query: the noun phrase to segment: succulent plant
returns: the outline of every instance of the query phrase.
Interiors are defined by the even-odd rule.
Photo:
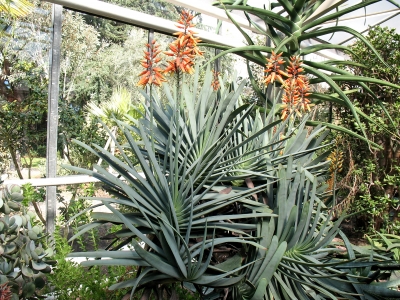
[[[47,235],[39,223],[35,222],[36,214],[20,204],[24,198],[18,185],[11,185],[0,189],[0,286],[6,285],[10,287],[12,292],[12,297],[3,299],[36,299],[36,290],[43,288],[45,284],[44,273],[51,273],[51,266],[56,262],[50,259],[53,254],[52,247],[46,248],[41,242]]]

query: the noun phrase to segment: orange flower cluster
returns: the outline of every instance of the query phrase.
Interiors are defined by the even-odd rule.
[[[268,63],[266,67],[265,71],[267,74],[264,79],[265,86],[266,85],[270,84],[268,83],[272,83],[277,79],[280,83],[284,84],[284,79],[283,81],[282,75],[288,77],[288,74],[281,70],[280,69],[280,65],[285,63],[284,62],[284,61],[281,57],[282,53],[278,54],[276,54],[272,51],[271,57],[267,59]]]
[[[164,71],[165,73],[172,72],[182,72],[192,74],[194,73],[194,58],[197,56],[202,56],[203,52],[199,50],[197,45],[201,40],[193,36],[196,33],[191,30],[195,25],[192,22],[194,16],[186,11],[182,11],[177,27],[183,30],[173,34],[177,35],[177,39],[169,45],[170,51],[163,52],[167,55],[174,58],[168,61],[168,65]]]
[[[295,113],[300,117],[302,116],[301,112],[310,111],[312,106],[311,102],[308,98],[311,90],[308,79],[305,75],[301,74],[304,70],[301,67],[301,62],[299,57],[292,56],[291,59],[290,64],[287,68],[287,73],[288,77],[284,83],[284,94],[282,100],[283,104],[282,119],[286,119],[289,114]]]
[[[137,85],[143,87],[144,87],[148,84],[154,84],[160,86],[162,82],[165,82],[166,80],[162,74],[163,70],[157,66],[161,59],[158,55],[161,54],[160,45],[154,40],[146,45],[148,51],[144,51],[145,55],[143,60],[141,60],[141,64],[145,69],[139,76],[141,77]]]
[[[264,82],[266,85],[277,80],[284,86],[284,94],[282,98],[283,106],[282,119],[286,119],[290,114],[295,113],[301,117],[303,112],[312,110],[309,108],[314,104],[310,104],[311,101],[308,98],[311,90],[309,84],[308,78],[301,73],[304,71],[301,67],[302,63],[298,57],[292,55],[289,66],[286,68],[286,72],[280,69],[280,65],[284,64],[284,61],[281,57],[282,53],[278,54],[272,53],[268,61],[265,72],[268,74],[264,78]],[[282,76],[286,77],[285,81]]]
[[[220,88],[220,84],[218,76],[220,75],[220,72],[213,71],[213,80],[211,84],[212,87],[214,91],[216,91]]]

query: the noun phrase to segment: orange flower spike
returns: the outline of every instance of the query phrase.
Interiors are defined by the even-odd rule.
[[[302,112],[311,111],[311,106],[314,106],[308,98],[311,94],[310,90],[311,90],[308,79],[305,75],[301,74],[304,70],[301,66],[302,64],[300,58],[296,56],[292,56],[290,60],[290,64],[287,68],[288,77],[285,83],[284,91],[284,95],[282,99],[283,104],[282,107],[282,119],[286,119],[289,114],[293,119],[295,115],[301,117],[302,117]]]
[[[140,79],[137,85],[144,88],[148,84],[154,84],[160,86],[162,82],[165,82],[166,80],[161,73],[162,71],[157,65],[161,59],[157,56],[162,52],[159,50],[159,46],[154,39],[151,43],[146,44],[147,49],[144,52],[144,59],[140,61],[145,70],[139,74]]]
[[[177,37],[175,41],[170,44],[169,47],[170,51],[163,52],[167,55],[173,57],[168,63],[167,67],[165,68],[164,73],[175,72],[179,71],[192,74],[194,71],[193,66],[194,64],[193,59],[198,55],[203,55],[203,52],[198,49],[197,44],[201,41],[193,36],[194,32],[190,28],[194,27],[194,25],[191,21],[195,17],[186,11],[182,11],[177,27],[183,31],[174,33]]]
[[[290,115],[292,119],[293,117],[293,113],[296,112],[298,104],[300,99],[300,95],[298,89],[298,88],[294,81],[289,78],[285,81],[283,88],[284,86],[284,93],[282,99],[283,106],[282,104],[281,120],[285,120]]]
[[[314,106],[314,104],[311,104],[311,102],[307,97],[311,95],[310,90],[311,89],[308,82],[308,79],[305,80],[304,85],[302,88],[299,88],[300,101],[300,105],[303,111],[311,111],[311,106]]]

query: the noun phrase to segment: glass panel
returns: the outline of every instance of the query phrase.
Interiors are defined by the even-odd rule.
[[[35,0],[36,8],[29,15],[11,18],[3,12],[1,20],[1,41],[0,45],[1,49],[0,59],[1,65],[0,98],[0,174],[11,164],[12,176],[28,178],[28,172],[21,169],[38,163],[31,160],[35,157],[44,157],[46,152],[46,125],[48,80],[51,18],[50,5]],[[42,177],[36,171],[32,176]]]

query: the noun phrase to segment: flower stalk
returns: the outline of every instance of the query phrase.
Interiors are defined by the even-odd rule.
[[[168,73],[170,74],[175,73],[176,77],[176,94],[177,100],[175,114],[176,118],[175,121],[176,127],[175,144],[175,148],[179,150],[179,136],[180,134],[179,129],[181,102],[181,97],[180,82],[184,73],[194,74],[194,61],[197,56],[202,56],[203,52],[198,47],[200,39],[194,36],[196,33],[191,29],[196,26],[192,23],[194,16],[190,12],[183,10],[181,14],[176,26],[176,27],[181,30],[173,34],[178,37],[169,45],[169,50],[163,53],[172,58],[167,62],[167,66],[164,70],[164,73]],[[177,178],[175,178],[175,184],[176,182],[175,191],[176,191],[175,196],[179,195],[178,194]],[[178,170],[178,159],[175,159],[175,170]],[[178,176],[178,172],[176,172],[175,176]]]

